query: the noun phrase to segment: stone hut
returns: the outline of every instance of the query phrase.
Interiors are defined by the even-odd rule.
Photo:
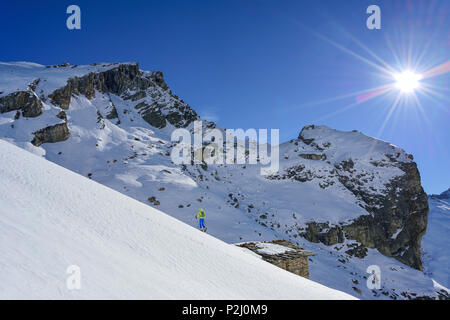
[[[285,240],[276,240],[268,242],[251,242],[239,244],[237,246],[245,248],[260,256],[264,260],[290,272],[309,279],[309,272],[308,257],[316,255],[314,253],[297,246],[290,242]]]

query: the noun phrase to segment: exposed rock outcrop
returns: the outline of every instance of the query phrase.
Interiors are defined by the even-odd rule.
[[[31,91],[18,91],[5,96],[0,98],[0,113],[4,113],[17,110],[21,110],[24,117],[36,117],[42,114],[43,106],[40,98]]]
[[[110,120],[112,119],[116,119],[118,118],[118,114],[117,110],[115,106],[112,106],[111,110],[106,116],[106,118]]]
[[[326,160],[326,156],[325,154],[321,154],[305,153],[301,153],[303,154],[299,154],[299,156],[305,159],[314,160]]]
[[[109,93],[117,95],[127,100],[137,101],[149,96],[153,99],[153,104],[142,102],[136,105],[136,109],[140,109],[141,115],[146,122],[157,128],[164,128],[168,122],[176,127],[185,127],[198,118],[196,112],[181,100],[169,91],[170,99],[168,100],[163,96],[163,92],[167,91],[168,87],[164,80],[162,72],[158,71],[151,73],[145,73],[140,71],[137,64],[122,64],[117,67],[105,71],[94,73],[90,73],[82,77],[75,77],[68,80],[66,86],[58,89],[49,95],[52,103],[59,106],[63,109],[68,109],[71,101],[71,96],[81,94],[90,99],[94,98],[96,90],[103,93]],[[112,112],[109,116],[111,118],[116,118],[117,113]]]
[[[238,246],[249,250],[260,256],[263,260],[302,277],[309,278],[309,268],[308,257],[316,255],[314,253],[299,247],[288,241],[284,240],[274,240],[274,241],[259,243],[261,242],[251,242],[240,244]],[[260,248],[262,244],[263,248],[266,244],[270,246],[274,245],[278,248],[284,248],[283,252],[266,252]]]
[[[371,146],[378,145],[379,150],[385,150],[383,155],[378,151],[374,156],[376,160],[364,152],[359,156],[347,145],[344,153],[334,160],[336,149],[331,150],[329,159],[319,166],[309,167],[306,162],[285,168],[280,173],[266,177],[275,180],[287,179],[301,182],[318,181],[319,186],[324,189],[336,184],[350,191],[369,214],[362,215],[349,221],[334,223],[323,221],[308,221],[300,232],[301,236],[312,242],[320,242],[330,246],[347,240],[355,240],[363,246],[347,250],[348,254],[360,257],[364,256],[365,248],[374,248],[384,255],[394,258],[414,268],[422,270],[422,264],[420,256],[420,242],[426,230],[428,214],[428,199],[421,185],[420,175],[415,162],[411,161],[412,157],[399,148],[382,141],[367,137],[357,132],[345,133],[350,140],[368,147],[369,153]],[[299,153],[300,157],[310,160],[326,160],[328,151],[332,144],[325,137],[333,134],[332,130],[313,126],[307,126],[302,129],[299,138],[295,141],[296,148],[311,149],[322,153]],[[340,136],[334,143],[340,141],[345,142],[344,137]],[[393,176],[389,179],[383,178],[383,173]],[[333,147],[340,148],[339,144]]]
[[[164,77],[162,72],[161,71],[157,71],[153,73],[152,73],[151,77],[159,86],[165,90],[168,90],[168,87],[164,80]]]
[[[146,110],[146,112],[142,114],[143,119],[148,123],[156,128],[163,129],[166,125],[166,120],[161,111],[157,109],[153,110],[149,109],[150,110]]]
[[[132,99],[130,100],[134,101],[140,100],[146,97],[147,96],[145,91],[138,91],[138,92],[133,95],[132,95],[128,97],[125,98],[128,99]]]
[[[58,118],[63,120],[67,120],[67,116],[65,111],[61,111],[55,116]]]
[[[38,147],[44,143],[53,143],[67,140],[69,138],[70,134],[68,127],[66,122],[46,127],[34,133],[35,137],[31,142],[33,145]]]
[[[157,103],[150,104],[144,103],[146,102],[141,102],[135,106],[135,109],[139,110],[140,115],[142,116],[145,121],[151,125],[156,128],[163,129],[166,125],[166,118],[163,114],[161,110],[161,106],[160,108]]]
[[[383,196],[377,196],[355,189],[353,184],[345,183],[346,187],[355,194],[367,204],[366,208],[372,215],[361,216],[351,224],[343,228],[347,237],[358,241],[366,246],[378,249],[382,254],[393,257],[400,261],[422,271],[422,264],[420,256],[420,246],[421,240],[426,230],[429,209],[427,196],[421,185],[420,178],[416,163],[410,162],[408,163],[399,163],[400,168],[406,173],[401,176],[393,179],[386,187],[387,194]]]
[[[270,175],[266,177],[269,178],[267,179],[274,180],[291,179],[296,181],[303,182],[310,181],[314,179],[314,173],[308,169],[306,169],[305,165],[299,164],[301,165],[295,165],[286,169],[284,173]]]

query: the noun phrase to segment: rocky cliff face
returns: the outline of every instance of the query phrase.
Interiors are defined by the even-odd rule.
[[[263,259],[263,260],[273,264],[279,267],[295,274],[309,279],[309,272],[308,257],[316,255],[314,253],[299,247],[288,241],[284,240],[275,240],[275,241],[259,243],[257,242],[252,242],[240,244],[238,246],[249,250]]]
[[[31,142],[34,146],[38,147],[44,143],[54,143],[64,141],[68,139],[70,135],[70,133],[66,122],[46,127],[34,133],[34,137]]]
[[[28,83],[26,90],[15,91],[0,97],[0,113],[8,113],[12,111],[17,111],[16,120],[21,116],[26,117],[39,117],[43,112],[43,101],[48,101],[54,106],[61,108],[56,117],[67,121],[65,110],[69,109],[73,98],[83,96],[89,100],[94,100],[97,94],[117,96],[134,104],[134,108],[145,121],[153,127],[161,129],[169,125],[179,128],[186,127],[192,122],[199,118],[195,111],[182,100],[172,94],[164,80],[162,72],[142,72],[137,63],[92,65],[98,68],[90,72],[83,72],[79,75],[70,76],[70,72],[76,71],[79,66],[71,66],[67,63],[56,66],[48,66],[48,69],[58,69],[54,72],[67,70],[68,78],[65,84],[56,88],[48,87],[47,79],[36,78]],[[66,140],[69,136],[70,122],[69,126],[62,124],[49,125],[33,132],[32,145],[39,146],[43,143],[52,143]],[[110,98],[111,107],[105,116],[109,120],[116,119],[116,123],[120,125],[120,117]]]
[[[58,89],[49,95],[52,103],[59,106],[63,109],[68,109],[69,107],[72,95],[83,95],[89,99],[94,99],[96,91],[103,93],[112,94],[119,96],[126,100],[136,101],[140,101],[147,97],[151,97],[152,101],[151,103],[144,101],[136,103],[135,107],[140,113],[144,120],[156,128],[164,128],[168,122],[176,127],[185,127],[198,118],[197,113],[181,100],[172,94],[164,80],[162,72],[158,71],[151,73],[145,73],[139,70],[138,64],[123,64],[108,70],[95,73],[93,72],[83,76],[69,79],[64,87]],[[113,112],[109,118],[116,118],[117,114]]]
[[[320,223],[310,222],[302,235],[310,241],[323,243],[327,245],[332,245],[344,242],[345,238],[356,240],[364,246],[377,249],[386,256],[391,256],[404,263],[422,271],[422,264],[420,256],[420,242],[426,230],[429,207],[428,206],[427,197],[420,184],[420,177],[415,163],[400,165],[405,172],[403,176],[392,180],[390,184],[386,184],[386,195],[372,194],[359,190],[355,184],[351,184],[346,180],[340,182],[365,203],[365,209],[372,214],[359,217],[350,223],[344,223],[340,225],[331,226],[327,223]],[[360,246],[358,251],[349,251],[361,258],[366,255]]]
[[[373,215],[360,217],[351,224],[343,228],[349,238],[354,239],[371,248],[376,248],[386,256],[392,256],[398,260],[417,269],[422,270],[422,264],[420,254],[420,248],[421,240],[426,231],[429,208],[427,196],[421,186],[420,176],[415,163],[398,163],[399,168],[406,173],[398,178],[392,179],[386,186],[386,194],[382,196],[356,191],[358,196],[367,204],[366,210]],[[352,188],[347,183],[347,187]]]
[[[27,91],[20,91],[12,93],[4,97],[0,97],[0,113],[6,113],[12,111],[21,110],[23,117],[36,117],[42,114],[43,105],[41,101],[37,95],[31,90]]]

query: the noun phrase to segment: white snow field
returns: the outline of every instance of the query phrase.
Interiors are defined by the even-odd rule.
[[[351,295],[335,290],[285,271],[220,240],[199,231],[151,207],[4,141],[0,139],[0,299],[130,299],[354,299]],[[72,265],[79,266],[81,271],[81,288],[69,290],[66,283],[68,277],[67,268]]]

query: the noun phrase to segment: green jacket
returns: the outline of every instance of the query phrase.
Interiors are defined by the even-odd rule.
[[[205,217],[205,212],[201,209],[200,209],[197,215],[197,218],[202,219],[206,218]]]

